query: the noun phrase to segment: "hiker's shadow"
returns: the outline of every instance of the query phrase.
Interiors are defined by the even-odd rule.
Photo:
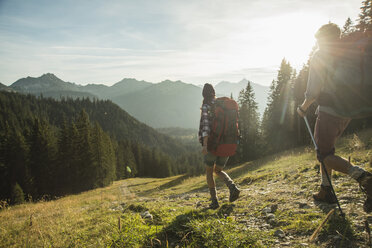
[[[319,235],[318,239],[321,243],[325,244],[325,247],[338,247],[342,248],[343,247],[347,248],[352,247],[360,247],[356,244],[353,243],[356,242],[356,237],[354,232],[352,223],[350,219],[340,213],[336,203],[332,204],[316,201],[314,199],[314,203],[324,214],[329,213],[332,209],[336,210],[329,218],[322,231]]]
[[[337,208],[337,204],[336,203],[330,204],[331,203],[326,203],[314,200],[313,201],[314,205],[318,207],[323,213],[328,213],[333,209]]]
[[[214,214],[215,215],[220,218],[225,218],[231,215],[232,211],[233,212],[236,205],[232,203],[225,203],[219,207]],[[209,206],[206,206],[201,208],[197,211],[204,212],[205,212],[211,209]]]
[[[190,247],[189,238],[194,233],[191,227],[195,221],[199,222],[206,221],[214,219],[227,218],[234,211],[235,204],[229,203],[224,203],[217,211],[207,208],[194,209],[179,215],[170,223],[163,228],[162,231],[156,234],[156,238],[148,242],[153,242],[148,246],[155,247],[168,247],[168,245],[165,246],[164,244],[174,244],[170,246],[172,247],[176,245],[180,247]],[[152,244],[155,240],[159,243],[158,245]]]
[[[217,215],[221,217],[225,217],[230,216],[230,215],[233,211],[235,206],[236,206],[235,204],[227,203],[225,204],[224,204],[218,209],[217,214]]]

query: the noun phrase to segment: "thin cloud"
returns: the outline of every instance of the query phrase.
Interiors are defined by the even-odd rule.
[[[0,8],[0,81],[9,85],[22,76],[37,76],[47,72],[57,73],[62,79],[82,83],[105,82],[110,85],[127,76],[152,82],[158,82],[167,78],[198,84],[207,81],[238,81],[243,77],[261,84],[268,85],[276,75],[276,71],[282,58],[286,57],[296,69],[306,62],[314,42],[313,33],[322,24],[332,21],[342,26],[347,17],[356,18],[359,12],[360,0],[299,1],[295,0],[261,1],[257,0],[247,1],[204,0],[176,1],[164,0],[154,1],[75,1],[71,0],[57,1],[36,0],[31,2],[14,0],[2,0]]]

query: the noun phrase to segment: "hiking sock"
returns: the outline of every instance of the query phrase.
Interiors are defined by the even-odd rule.
[[[321,167],[321,185],[324,186],[329,186],[331,185],[327,177],[326,172],[325,173],[323,167]],[[328,175],[330,179],[331,181],[331,175]]]
[[[353,179],[357,180],[361,177],[360,176],[366,171],[360,167],[356,166],[351,166],[348,170],[348,175],[350,175]]]

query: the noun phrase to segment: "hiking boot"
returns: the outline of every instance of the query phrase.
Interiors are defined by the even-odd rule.
[[[313,195],[314,200],[322,202],[327,202],[325,203],[333,204],[337,202],[337,201],[332,192],[330,186],[325,186],[321,185],[320,190],[318,193],[314,194]]]
[[[363,208],[363,209],[366,213],[370,213],[372,210],[372,198],[368,197],[367,198],[364,203]]]
[[[233,202],[239,198],[240,190],[241,189],[237,188],[237,186],[233,184],[233,186],[232,184],[229,188],[230,192],[229,201],[232,202]]]
[[[359,184],[361,189],[367,196],[367,200],[369,197],[372,201],[372,174],[366,171],[356,180],[360,183]]]
[[[209,206],[210,209],[215,209],[219,208],[219,204],[217,199],[212,199],[212,201]]]

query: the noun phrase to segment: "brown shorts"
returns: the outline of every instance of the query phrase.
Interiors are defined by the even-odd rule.
[[[223,157],[217,156],[213,154],[210,152],[209,152],[205,155],[204,156],[204,162],[207,166],[211,167],[215,165],[218,167],[223,168],[225,167],[227,162],[229,158],[230,157]]]
[[[335,145],[337,138],[341,136],[343,132],[349,123],[351,119],[346,118],[342,118],[331,115],[324,112],[319,112],[318,115],[315,126],[314,135],[315,141],[318,147],[318,160],[322,161],[325,157],[331,154],[335,154]]]

